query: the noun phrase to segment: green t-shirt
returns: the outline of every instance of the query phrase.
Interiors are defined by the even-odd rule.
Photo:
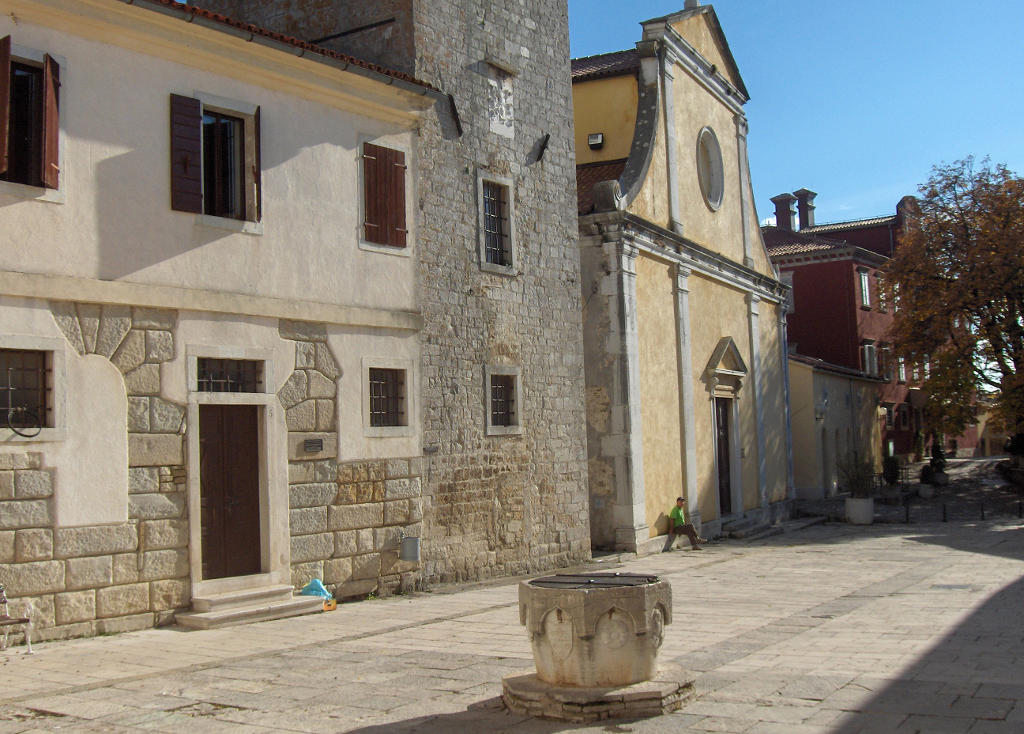
[[[670,512],[669,517],[673,519],[676,524],[685,524],[686,522],[685,518],[683,514],[683,508],[681,508],[677,505],[672,507]]]

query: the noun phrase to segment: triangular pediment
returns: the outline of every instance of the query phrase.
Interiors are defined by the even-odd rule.
[[[708,387],[712,394],[719,397],[736,397],[741,389],[743,380],[747,373],[747,368],[736,344],[732,337],[727,336],[720,339],[705,370],[704,377]]]

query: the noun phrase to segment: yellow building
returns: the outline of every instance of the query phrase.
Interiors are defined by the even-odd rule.
[[[668,512],[678,495],[687,498],[690,518],[705,535],[718,535],[732,522],[770,522],[788,510],[793,491],[788,413],[785,320],[786,287],[778,279],[761,239],[751,187],[746,148],[745,88],[713,8],[688,0],[683,11],[642,23],[643,34],[635,49],[574,60],[573,79],[583,290],[592,542],[595,547],[650,552],[664,548]]]

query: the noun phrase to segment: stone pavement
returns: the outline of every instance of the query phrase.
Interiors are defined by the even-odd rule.
[[[119,732],[459,732],[746,732],[751,734],[964,732],[990,734],[1024,731],[1024,527],[1015,517],[989,521],[858,527],[826,523],[761,541],[711,543],[703,552],[679,551],[602,566],[658,574],[673,582],[675,622],[667,628],[662,658],[695,671],[697,695],[679,714],[586,726],[531,720],[504,712],[499,700],[501,676],[533,669],[527,639],[518,622],[515,582],[509,581],[343,605],[331,613],[211,631],[153,630],[85,640],[40,644],[32,657],[19,648],[0,654],[0,733],[56,730]]]

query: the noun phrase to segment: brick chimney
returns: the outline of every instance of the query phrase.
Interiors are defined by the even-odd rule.
[[[814,200],[817,194],[809,189],[802,188],[793,192],[798,201],[799,223],[800,230],[814,226]]]
[[[700,4],[699,0],[686,0],[684,5],[684,9],[687,10],[693,9],[699,7]]]
[[[797,200],[792,194],[784,193],[770,199],[775,205],[776,226],[780,229],[791,232],[795,231],[796,215],[793,205]]]

